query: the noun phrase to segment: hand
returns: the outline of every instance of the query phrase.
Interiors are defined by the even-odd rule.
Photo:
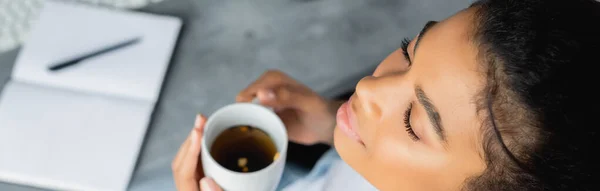
[[[201,160],[200,161],[201,144],[201,140],[206,119],[203,115],[198,115],[193,129],[188,137],[181,146],[172,163],[172,168],[174,179],[178,191],[223,191],[210,177],[204,177]]]
[[[338,108],[344,102],[338,101],[329,102],[323,98],[306,86],[298,82],[280,71],[272,70],[265,73],[245,89],[240,92],[236,98],[238,102],[249,102],[257,96],[261,104],[272,107],[285,124],[287,128],[289,139],[294,142],[309,145],[319,143],[332,144],[333,140],[333,132],[335,125],[335,115]]]

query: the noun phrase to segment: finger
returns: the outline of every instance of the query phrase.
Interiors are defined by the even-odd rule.
[[[222,191],[222,190],[216,183],[213,179],[209,177],[206,177],[200,180],[200,190],[203,191]]]
[[[190,133],[184,142],[180,147],[173,161],[172,166],[173,170],[177,169],[180,165],[182,160],[184,157],[189,147],[189,143],[191,142],[191,133]]]
[[[237,95],[236,100],[238,102],[248,102],[252,101],[257,94],[259,90],[269,88],[273,86],[277,86],[286,84],[293,83],[293,80],[281,71],[271,70],[266,72],[262,75],[255,81]]]
[[[317,95],[309,91],[305,91],[300,87],[293,87],[290,85],[283,85],[285,86],[280,86],[270,89],[261,90],[256,94],[261,103],[266,106],[272,107],[277,110],[280,110],[288,108],[300,109],[302,110],[318,106],[317,102],[321,98]]]
[[[189,149],[191,138],[193,131],[188,135],[188,136],[182,145],[179,149],[173,162],[172,167],[174,169],[178,168],[181,164],[182,159],[184,158],[186,154]],[[199,128],[203,128],[203,124],[200,123],[203,122],[199,120],[203,120],[197,116],[194,125],[194,129]],[[199,115],[203,118],[205,117],[200,114]]]
[[[256,95],[256,97],[259,101],[260,103],[264,105],[267,104],[267,107],[268,106],[272,106],[273,104],[268,105],[270,103],[274,103],[276,98],[275,92],[271,89],[273,88],[266,88],[268,89],[263,89],[258,91]]]
[[[199,156],[201,149],[201,142],[203,133],[202,129],[206,120],[202,115],[197,115],[197,125],[192,132],[190,144],[187,149],[186,154],[183,158],[181,163],[181,169],[182,173],[195,177],[196,171],[198,164]]]
[[[196,119],[194,125],[194,129],[197,129],[201,134],[202,135],[203,133],[206,121],[206,117],[202,114],[198,114],[196,117]]]
[[[303,126],[293,125],[286,125],[289,124],[299,124],[302,122],[298,121],[298,113],[292,110],[281,110],[283,111],[277,112],[277,114],[286,126],[288,138],[290,141],[304,145],[313,145],[319,142],[317,137],[309,131]]]

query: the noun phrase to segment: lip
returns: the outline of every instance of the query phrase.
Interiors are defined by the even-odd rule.
[[[348,137],[364,145],[363,141],[362,140],[356,130],[355,116],[354,115],[351,106],[352,102],[352,98],[347,102],[343,104],[342,104],[338,110],[336,117],[337,123],[337,127]]]

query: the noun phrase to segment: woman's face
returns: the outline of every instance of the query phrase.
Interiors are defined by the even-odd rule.
[[[338,126],[335,131],[335,146],[344,161],[380,190],[455,190],[460,188],[465,179],[481,173],[486,168],[481,152],[482,145],[480,128],[481,120],[476,113],[475,97],[484,85],[484,75],[476,60],[477,52],[476,46],[471,41],[474,10],[467,9],[444,21],[430,25],[407,46],[408,58],[402,49],[394,51],[380,64],[372,76],[365,77],[357,85],[356,92],[347,104],[341,107],[338,113]]]

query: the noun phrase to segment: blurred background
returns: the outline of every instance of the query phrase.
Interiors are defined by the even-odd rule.
[[[399,46],[404,37],[413,38],[427,21],[443,19],[468,6],[473,0],[69,0],[100,6],[174,16],[183,19],[183,26],[164,83],[160,99],[157,105],[129,187],[130,190],[174,190],[170,168],[170,163],[178,148],[191,129],[196,114],[200,112],[209,115],[218,108],[235,101],[235,95],[267,69],[279,69],[311,87],[322,95],[331,98],[352,90],[359,79],[371,73],[378,63]],[[0,0],[0,93],[9,79],[13,65],[21,47],[27,43],[28,29],[33,25],[45,0]],[[0,190],[41,190],[36,188],[0,183]],[[294,153],[302,153],[303,147],[297,147],[302,152],[295,152],[290,148],[290,160],[294,160]]]

